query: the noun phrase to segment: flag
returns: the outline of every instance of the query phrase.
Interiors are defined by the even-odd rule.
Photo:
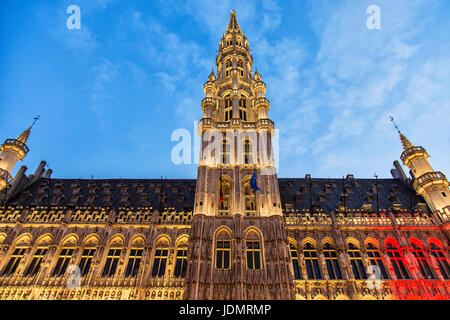
[[[254,195],[259,189],[261,192],[261,189],[257,186],[257,182],[256,171],[254,171],[253,175],[250,181],[250,187],[252,188]]]
[[[222,175],[220,175],[219,187],[220,201],[222,204],[223,202],[223,197],[222,182]]]

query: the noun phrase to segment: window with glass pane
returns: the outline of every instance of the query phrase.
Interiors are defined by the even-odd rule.
[[[81,276],[86,276],[88,273],[89,272],[93,257],[95,253],[96,249],[94,248],[85,248],[83,251],[79,266],[81,274]]]
[[[427,256],[423,249],[418,246],[417,244],[413,243],[412,244],[412,252],[417,261],[419,265],[419,268],[424,279],[435,279],[435,278],[432,272],[429,264],[427,260]]]
[[[398,279],[402,280],[409,279],[409,277],[408,273],[404,264],[403,257],[400,251],[397,247],[395,247],[390,243],[386,246],[386,251],[392,265],[397,278]]]
[[[244,164],[254,164],[253,158],[253,154],[252,145],[250,141],[251,140],[246,139],[244,142]]]
[[[104,269],[102,275],[104,277],[111,277],[115,274],[122,250],[120,249],[109,249]]]
[[[300,280],[301,278],[301,273],[297,249],[293,244],[290,244],[290,249],[291,257],[295,280]]]
[[[247,268],[250,270],[260,270],[262,269],[261,264],[261,251],[260,242],[258,241],[246,241],[247,251]]]
[[[174,273],[175,277],[183,277],[184,279],[186,272],[188,263],[187,258],[187,254],[188,248],[178,248],[177,253],[176,260],[175,269]]]
[[[125,276],[128,277],[135,277],[138,273],[140,265],[142,258],[143,249],[139,248],[131,248],[130,253],[126,270]]]
[[[11,256],[9,261],[2,275],[4,276],[8,276],[13,274],[16,270],[19,264],[27,249],[28,248],[20,247],[15,249]]]
[[[37,274],[40,268],[43,259],[45,255],[48,251],[48,248],[38,248],[35,252],[32,260],[26,272],[25,271],[25,276],[33,276]]]
[[[216,269],[223,270],[229,270],[230,268],[231,246],[231,242],[229,241],[224,241],[220,240],[216,242]]]
[[[231,121],[232,117],[232,102],[231,98],[227,98],[229,97],[225,98],[225,120],[226,122]]]
[[[154,259],[152,273],[152,277],[164,277],[166,268],[168,253],[168,249],[166,248],[158,248],[157,250],[156,248]]]
[[[359,280],[362,279],[367,279],[367,277],[364,266],[361,254],[359,250],[354,244],[350,243],[348,246],[348,250],[347,251],[349,255],[352,269],[355,279]]]
[[[379,250],[371,243],[370,242],[366,248],[370,263],[372,266],[376,266],[379,268],[381,275],[382,279],[386,280],[389,279]]]
[[[342,275],[339,264],[336,251],[334,247],[330,244],[328,243],[323,247],[323,252],[328,272],[330,279],[342,279]]]
[[[225,164],[230,164],[230,157],[231,147],[229,142],[225,139],[223,139],[222,144],[222,163]]]
[[[450,267],[448,262],[442,249],[438,247],[434,244],[432,243],[430,246],[430,251],[431,255],[435,257],[437,263],[441,273],[445,280],[446,279],[450,279]]]
[[[66,271],[69,263],[74,251],[74,249],[70,248],[63,248],[60,253],[57,263],[53,271],[52,276],[63,276]]]
[[[316,249],[311,243],[307,243],[303,248],[303,249],[305,260],[306,270],[307,268],[308,279],[321,279],[321,274],[319,266],[318,257],[318,255]]]

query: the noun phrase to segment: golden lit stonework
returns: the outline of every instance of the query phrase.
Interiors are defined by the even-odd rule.
[[[0,300],[271,300],[335,300],[448,299],[450,295],[449,281],[448,236],[450,217],[450,200],[449,183],[443,173],[434,171],[424,148],[415,146],[399,131],[404,152],[400,158],[411,171],[412,178],[407,177],[398,161],[394,162],[393,179],[359,179],[350,174],[344,178],[317,179],[312,177],[279,179],[276,174],[272,143],[274,123],[269,117],[270,103],[266,96],[267,88],[259,71],[254,71],[249,42],[242,30],[233,11],[226,31],[220,41],[215,70],[211,72],[204,86],[205,98],[198,104],[203,114],[198,129],[201,140],[201,156],[196,180],[137,179],[54,179],[43,161],[33,174],[26,175],[27,167],[21,167],[13,179],[11,173],[17,162],[27,156],[30,127],[16,139],[7,139],[0,150]]]

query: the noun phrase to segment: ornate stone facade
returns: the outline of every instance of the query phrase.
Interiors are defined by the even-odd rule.
[[[205,85],[205,98],[202,102],[203,117],[198,131],[203,140],[197,180],[102,180],[52,179],[43,161],[34,174],[27,176],[25,167],[21,168],[14,179],[9,175],[14,165],[28,153],[27,141],[31,127],[15,139],[6,140],[1,149],[0,166],[0,299],[177,300],[236,299],[244,300],[263,299],[448,299],[450,270],[448,256],[450,195],[445,175],[432,169],[425,149],[415,146],[399,133],[404,150],[401,159],[411,170],[412,179],[407,178],[398,162],[394,162],[393,179],[357,179],[350,175],[343,179],[313,179],[308,175],[300,179],[277,179],[271,142],[275,124],[268,117],[270,103],[265,97],[266,87],[260,74],[252,71],[253,60],[248,42],[233,12],[226,32],[221,40],[217,60],[217,75],[212,72]]]

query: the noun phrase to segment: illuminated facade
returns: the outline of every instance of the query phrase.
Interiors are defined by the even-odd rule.
[[[9,174],[17,162],[28,154],[27,142],[31,127],[15,139],[8,139],[0,149],[0,299],[187,299],[191,300],[220,299],[332,299],[449,299],[450,270],[448,257],[450,209],[449,183],[443,174],[432,169],[425,148],[415,146],[400,132],[400,137],[404,151],[400,158],[411,171],[412,178],[407,178],[398,162],[394,162],[393,179],[356,179],[352,174],[342,179],[314,179],[308,175],[300,179],[277,179],[271,141],[275,124],[268,118],[269,102],[265,97],[266,87],[259,72],[253,73],[249,44],[233,12],[226,32],[222,37],[216,62],[217,74],[212,72],[205,85],[205,98],[202,102],[203,115],[198,132],[203,139],[197,180],[105,180],[53,179],[42,161],[34,174],[26,176],[26,167],[21,167],[14,179]]]

